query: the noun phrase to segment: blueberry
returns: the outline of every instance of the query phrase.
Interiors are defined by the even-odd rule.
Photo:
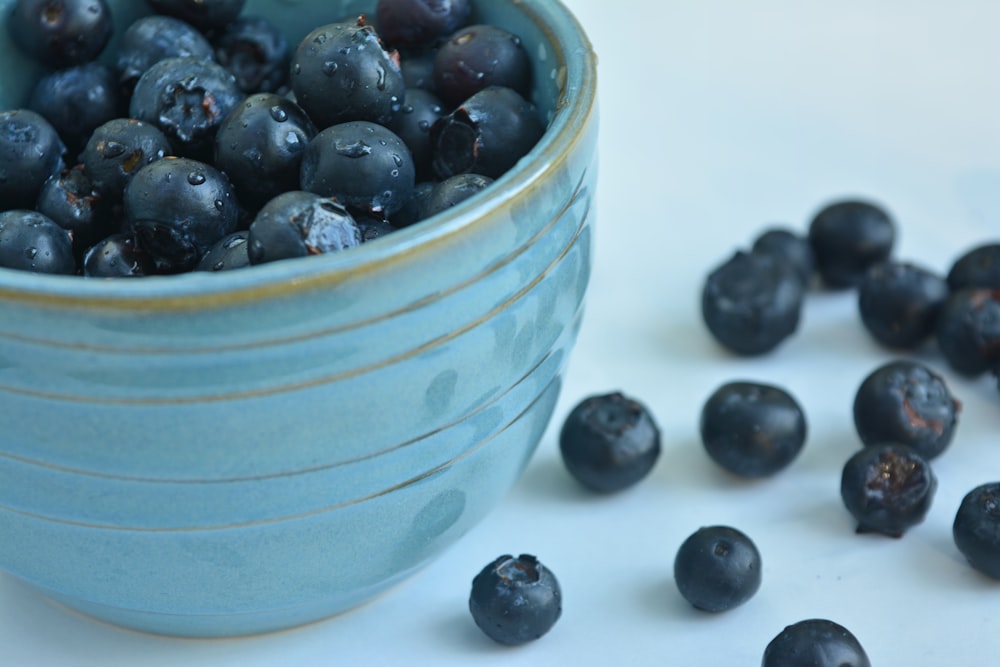
[[[534,106],[511,88],[496,86],[484,89],[462,102],[460,106],[433,124],[430,136],[433,153],[433,168],[437,177],[444,179],[459,173],[476,173],[493,178],[499,178],[531,150],[543,134],[544,127]]]
[[[411,196],[415,183],[415,170],[411,155],[404,142],[388,128],[368,121],[351,121],[329,127],[320,132],[307,146],[301,162],[300,179],[301,189],[328,197],[333,197],[351,209],[368,213],[375,213],[390,217],[404,205]]]
[[[529,95],[532,76],[530,60],[518,36],[494,25],[474,24],[463,28],[455,32],[438,48],[434,65],[434,76],[435,90],[448,106],[455,106],[487,87],[500,86],[512,89],[523,96]]]
[[[308,144],[317,134],[316,128],[303,110],[292,101],[272,93],[259,93],[249,97],[232,111],[221,123],[215,138],[215,165],[227,174],[235,189],[241,204],[254,211],[282,192],[298,189],[302,158]]]
[[[930,508],[937,484],[936,478],[927,460],[914,449],[906,445],[891,443],[890,444],[866,446],[850,457],[843,468],[841,480],[841,495],[844,505],[856,520],[858,533],[872,532],[898,538],[908,529],[922,522]]]
[[[386,42],[396,47],[411,47],[430,46],[464,26],[468,22],[471,12],[471,3],[467,0],[378,0],[376,7],[376,20],[379,33]]]
[[[562,459],[570,474],[589,490],[600,493],[614,493],[632,486],[648,475],[659,457],[661,449],[660,432],[648,409],[637,401],[619,392],[589,396],[576,405],[565,419],[559,435],[559,443]]]
[[[248,240],[249,232],[245,230],[239,230],[220,239],[203,255],[195,270],[204,271],[219,271],[250,267],[248,248]]]
[[[756,253],[765,253],[773,256],[786,264],[795,271],[806,287],[812,284],[815,274],[815,261],[811,245],[806,237],[783,227],[771,227],[760,233],[752,244],[752,251]]]
[[[405,94],[404,82],[396,58],[384,48],[374,29],[362,20],[333,23],[316,28],[303,39],[292,55],[291,86],[297,101],[320,129],[343,122],[361,120],[383,124],[388,122],[395,108],[402,100]]]
[[[115,61],[116,70],[123,90],[127,95],[131,95],[140,77],[153,65],[162,60],[177,57],[192,57],[206,59],[214,59],[214,50],[208,39],[194,27],[183,21],[169,16],[153,15],[138,18],[126,28],[120,40]]]
[[[87,250],[83,258],[83,276],[95,278],[127,278],[153,275],[156,271],[155,261],[138,245],[134,236],[127,233],[115,233],[106,237]]]
[[[241,17],[227,25],[213,41],[217,61],[234,74],[238,86],[247,94],[262,92],[276,92],[287,84],[291,55],[290,47],[283,33],[268,19],[255,16]]]
[[[95,129],[91,135],[80,157],[94,188],[110,201],[117,202],[122,199],[127,181],[139,168],[173,153],[172,148],[166,136],[154,125],[130,118],[119,118],[111,120]]]
[[[250,225],[247,248],[250,262],[256,264],[297,257],[333,252],[359,245],[362,241],[361,231],[351,214],[338,201],[309,192],[291,191],[279,195],[263,206]]]
[[[426,210],[427,204],[435,189],[437,183],[432,181],[423,181],[415,184],[413,192],[402,208],[394,214],[391,221],[394,227],[401,228],[411,225],[427,217]]]
[[[865,328],[876,341],[890,348],[913,349],[933,337],[937,319],[949,295],[947,283],[943,278],[925,268],[909,263],[890,260],[873,265],[865,273],[858,287],[858,301],[861,320]]]
[[[869,659],[860,643],[852,633],[842,626],[832,621],[824,619],[808,619],[789,625],[768,644],[763,654],[762,667],[872,667]]]
[[[703,406],[700,419],[700,432],[703,445],[712,460],[728,471],[741,477],[754,478],[770,476],[785,468],[798,456],[804,445],[807,433],[807,425],[803,409],[789,393],[778,387],[756,382],[730,382],[721,386],[712,393]]]
[[[420,50],[407,50],[399,52],[400,67],[406,89],[420,89],[435,93],[433,71],[436,49],[422,49]]]
[[[84,250],[112,232],[116,224],[108,203],[94,187],[82,164],[49,178],[43,187],[35,209],[72,233],[74,248],[81,257]]]
[[[195,57],[166,58],[152,65],[138,80],[130,102],[129,116],[156,125],[173,143],[176,150],[182,155],[189,157],[207,157],[211,152],[216,132],[223,119],[243,101],[244,96],[231,73],[213,61]]]
[[[714,613],[724,612],[743,604],[753,597],[759,589],[762,581],[762,566],[760,553],[753,541],[743,532],[728,526],[710,526],[700,528],[684,540],[677,551],[674,562],[674,580],[681,595],[697,609]]]
[[[808,236],[816,261],[818,273],[827,287],[835,289],[854,287],[861,281],[866,270],[871,266],[889,258],[895,241],[895,224],[887,212],[876,204],[854,200],[834,202],[820,210],[810,222]]]
[[[441,101],[434,93],[419,89],[406,89],[405,101],[393,115],[388,125],[405,143],[410,150],[418,180],[426,180],[431,178],[432,145],[430,135],[430,129],[437,120],[446,114]]]
[[[71,233],[37,211],[22,209],[14,209],[0,212],[0,267],[10,268],[39,273],[71,275],[76,272],[76,262],[73,251]]]
[[[1000,482],[989,482],[978,486],[967,493],[960,504],[953,523],[953,539],[959,551],[974,569],[994,579],[1000,579]]]
[[[162,272],[186,271],[192,269],[215,242],[236,230],[239,209],[232,187],[224,174],[212,166],[192,159],[177,157],[167,157],[142,167],[128,182],[124,196],[125,215],[129,225],[141,245],[156,261]]]
[[[996,367],[1000,360],[1000,291],[983,288],[967,288],[951,293],[938,317],[935,332],[939,350],[951,368],[961,374],[972,377],[980,375]]]
[[[223,27],[235,20],[243,9],[246,0],[146,0],[155,12],[171,16],[187,22],[201,30],[208,30]]]
[[[487,566],[473,579],[469,602],[470,612],[477,626],[489,637],[500,644],[509,645],[521,645],[537,639],[549,632],[562,614],[562,593],[555,575],[534,556],[523,554],[515,558],[510,555],[500,556]]]
[[[702,290],[701,311],[703,319],[709,331],[721,345],[739,355],[758,355],[770,352],[797,330],[804,296],[804,287],[794,271],[773,256],[766,254],[737,251],[733,256],[712,270],[707,277]]]
[[[866,446],[892,442],[911,446],[926,459],[933,459],[945,450],[953,438],[961,405],[951,394],[943,378],[921,363],[908,360],[895,360],[882,365],[870,373],[857,389],[853,405],[854,422],[860,438]]]
[[[966,288],[977,288],[1000,289],[1000,243],[985,243],[969,249],[954,261],[947,274],[947,282],[950,289],[954,291]]]
[[[101,62],[92,62],[48,74],[37,81],[29,96],[27,107],[44,116],[54,127],[66,145],[71,156],[77,156],[95,129],[104,123],[123,115],[123,107],[115,75],[111,68]]]
[[[362,243],[370,242],[390,234],[398,229],[386,219],[372,214],[366,215],[358,215],[355,219],[361,234]]]
[[[64,167],[63,157],[67,149],[52,125],[38,113],[25,109],[0,111],[0,210],[33,207],[44,184],[49,177],[60,172]]]
[[[479,174],[463,173],[448,178],[435,184],[424,205],[423,212],[424,217],[435,215],[448,209],[484,190],[493,183],[493,179]]]
[[[14,43],[23,51],[38,61],[52,68],[64,68],[82,64],[96,59],[110,40],[114,28],[111,12],[105,0],[16,0],[7,21],[9,33]]]

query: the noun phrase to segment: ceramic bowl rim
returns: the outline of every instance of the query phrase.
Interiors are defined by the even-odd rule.
[[[260,265],[247,270],[212,273],[194,272],[171,276],[152,276],[139,279],[87,279],[76,276],[45,275],[0,267],[0,301],[64,308],[131,308],[141,304],[143,311],[195,310],[287,297],[304,290],[333,286],[349,277],[385,270],[404,259],[433,253],[443,243],[466,232],[484,218],[495,216],[514,206],[517,201],[545,183],[546,176],[565,162],[583,139],[583,131],[595,115],[597,99],[597,55],[577,18],[559,0],[523,1],[514,2],[527,18],[536,24],[550,48],[556,71],[565,73],[553,118],[541,140],[523,160],[495,182],[487,196],[475,196],[435,217],[397,231],[388,237],[345,252]]]

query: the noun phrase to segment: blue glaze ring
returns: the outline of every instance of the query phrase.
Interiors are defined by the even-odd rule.
[[[581,28],[565,7],[553,0],[474,1],[477,21],[498,24],[520,35],[535,65],[534,101],[551,124],[540,144],[489,190],[436,217],[350,251],[225,272],[123,280],[101,280],[0,271],[0,567],[65,605],[120,625],[156,633],[186,636],[234,636],[275,630],[321,619],[363,603],[418,570],[488,513],[518,478],[552,417],[563,371],[580,324],[592,257],[591,203],[595,185],[597,125],[595,55]],[[245,13],[271,17],[296,41],[313,26],[372,10],[374,2],[249,1]],[[17,53],[3,29],[0,36],[0,109],[20,106],[37,69]],[[111,1],[119,33],[146,3]],[[0,16],[6,17],[11,1],[0,0]]]

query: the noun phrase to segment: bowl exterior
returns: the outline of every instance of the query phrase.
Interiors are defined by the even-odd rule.
[[[0,284],[0,433],[0,566],[68,606],[118,624],[155,633],[190,636],[229,636],[274,630],[324,618],[362,603],[414,572],[488,513],[512,486],[540,440],[554,410],[563,369],[580,325],[591,260],[591,204],[596,176],[597,110],[584,114],[568,147],[541,159],[526,185],[487,210],[470,208],[477,222],[409,244],[385,260],[324,272],[274,270],[275,280],[165,299],[140,291],[90,298],[17,290],[18,276]],[[530,16],[532,3],[478,3],[496,22],[525,22],[536,57],[546,56],[547,35]],[[372,3],[348,2],[348,11],[361,10]]]

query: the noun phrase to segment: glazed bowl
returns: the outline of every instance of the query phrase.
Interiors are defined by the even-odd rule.
[[[431,219],[348,251],[223,272],[106,280],[0,271],[0,567],[70,608],[130,628],[168,635],[229,636],[272,631],[328,617],[369,600],[417,571],[494,508],[515,482],[549,423],[578,329],[591,266],[591,201],[594,190],[597,123],[594,53],[568,9],[553,0],[478,0],[474,19],[500,25],[520,35],[535,66],[533,100],[550,124],[540,144],[490,189]],[[296,40],[316,25],[371,11],[375,2],[249,1],[245,12],[269,16]],[[0,97],[4,108],[17,107],[37,70],[15,53],[4,30],[0,32]],[[119,31],[146,3],[113,1]]]

